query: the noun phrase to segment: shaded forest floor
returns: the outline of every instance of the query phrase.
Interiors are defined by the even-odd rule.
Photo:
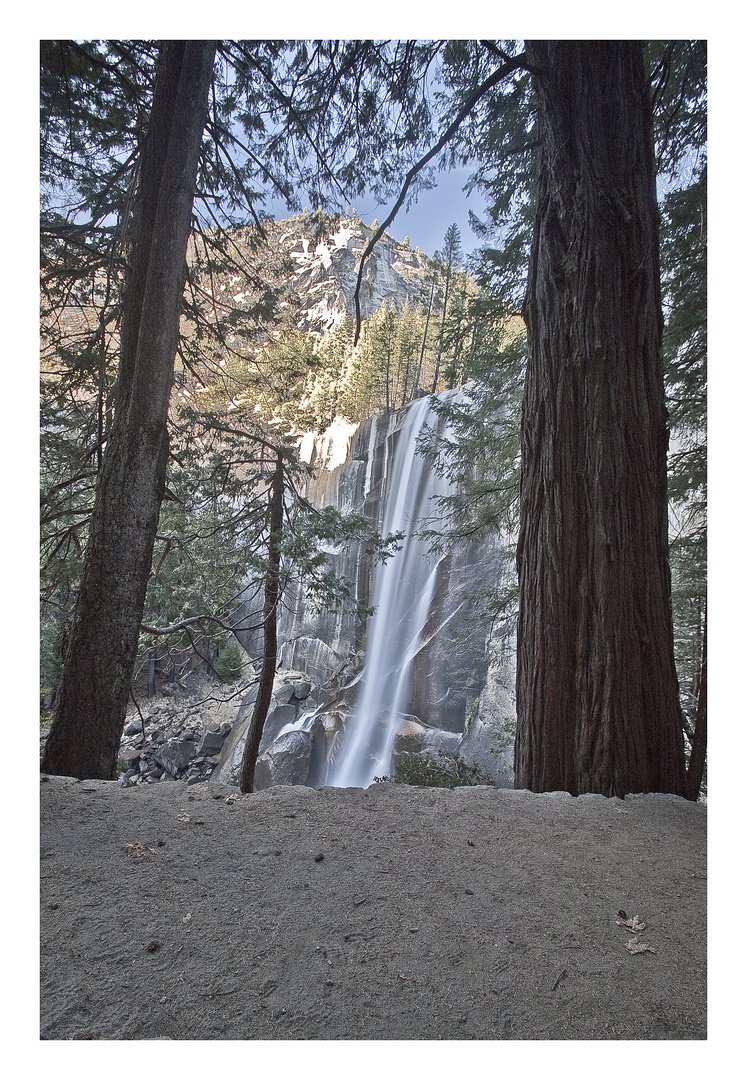
[[[595,796],[541,795],[488,788],[437,789],[378,784],[367,790],[272,788],[248,797],[175,782],[125,789],[115,783],[41,778],[41,1036],[48,1040],[408,1040],[703,1040],[706,1036],[706,808],[671,796],[630,796],[623,801]],[[646,924],[635,934],[618,923],[620,910]],[[634,940],[656,951],[629,952]]]

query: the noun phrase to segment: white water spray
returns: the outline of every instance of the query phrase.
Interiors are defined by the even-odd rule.
[[[328,772],[327,785],[339,787],[353,786],[368,787],[376,776],[387,774],[390,770],[392,746],[407,702],[412,662],[420,647],[422,635],[427,623],[437,575],[438,563],[429,553],[428,545],[416,535],[427,517],[438,512],[434,499],[451,491],[449,484],[432,469],[428,460],[416,452],[417,439],[429,419],[436,422],[427,397],[411,405],[399,433],[393,460],[393,471],[387,494],[382,531],[384,535],[394,532],[405,533],[400,550],[377,570],[373,600],[375,611],[368,624],[366,659],[359,699],[347,725],[345,741]]]

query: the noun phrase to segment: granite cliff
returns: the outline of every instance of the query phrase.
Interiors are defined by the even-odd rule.
[[[354,296],[360,257],[374,231],[357,217],[312,215],[304,213],[276,222],[268,221],[264,226],[269,242],[260,261],[252,249],[253,229],[237,229],[231,238],[237,249],[246,259],[247,270],[213,275],[208,287],[221,302],[238,313],[249,308],[256,298],[256,271],[277,288],[280,295],[280,307],[297,329],[320,333],[333,329],[345,314],[354,315]],[[432,260],[419,251],[384,234],[366,263],[361,292],[361,315],[365,320],[385,303],[400,313],[406,302],[415,307],[421,299],[422,288]]]
[[[383,532],[405,531],[400,553],[381,568],[356,544],[329,550],[326,555],[336,573],[356,583],[358,596],[372,599],[377,613],[363,622],[343,612],[320,614],[309,607],[301,587],[286,596],[278,634],[282,644],[274,704],[267,720],[258,763],[258,786],[279,782],[367,786],[374,776],[394,771],[401,752],[459,754],[502,784],[510,783],[513,706],[513,647],[510,635],[491,641],[492,625],[478,614],[473,594],[486,577],[497,584],[505,570],[505,557],[497,541],[486,541],[433,556],[419,534],[424,526],[437,527],[443,518],[438,502],[450,487],[415,450],[422,427],[442,424],[425,397],[401,410],[354,425],[338,421],[325,434],[305,438],[301,451],[314,470],[304,493],[313,504],[361,514]],[[254,695],[251,690],[221,757],[220,779],[228,779],[238,764]],[[350,771],[340,767],[353,733],[367,723],[372,731],[359,752],[360,762]],[[239,634],[247,653],[256,654],[259,642]]]

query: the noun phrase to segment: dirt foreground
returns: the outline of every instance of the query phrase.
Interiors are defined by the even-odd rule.
[[[706,808],[669,795],[628,796],[624,801],[597,796],[541,795],[489,788],[435,789],[380,783],[367,790],[275,787],[250,796],[172,782],[124,789],[115,783],[43,776],[41,784],[41,1038],[51,1040],[696,1040],[706,1039]],[[636,916],[646,927],[635,931],[617,923]]]

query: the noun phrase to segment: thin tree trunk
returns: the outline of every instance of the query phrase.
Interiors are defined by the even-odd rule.
[[[704,774],[707,749],[707,612],[703,636],[702,659],[698,693],[698,699],[693,737],[687,773],[687,784],[686,797],[693,801],[697,801]]]
[[[418,364],[414,382],[412,399],[414,399],[420,387],[421,374],[427,342],[428,329],[432,310],[435,287],[435,275],[431,283],[431,289],[426,316],[426,321],[421,346]]]
[[[157,648],[154,646],[148,650],[148,665],[147,688],[147,694],[148,698],[154,697],[156,693],[156,674]]]
[[[215,43],[166,41],[161,47],[148,130],[143,146],[134,244],[124,295],[115,413],[100,472],[88,544],[53,723],[42,763],[43,771],[82,778],[113,779],[129,694],[158,517],[164,490],[168,447],[167,416],[184,286],[186,246],[189,234],[197,168],[215,52]]]
[[[277,450],[275,468],[272,478],[270,492],[270,533],[268,545],[268,566],[265,582],[265,590],[263,610],[263,659],[258,690],[247,735],[243,754],[239,786],[242,793],[251,793],[254,789],[254,774],[264,725],[270,707],[277,664],[277,626],[280,591],[280,567],[283,518],[284,464],[281,450]]]
[[[431,393],[436,394],[440,370],[441,359],[443,348],[443,344],[445,325],[449,295],[450,279],[452,270],[451,261],[450,259],[447,268],[443,309],[439,336],[434,375]]]
[[[528,329],[529,357],[522,418],[521,526],[517,552],[520,598],[517,667],[516,787],[538,791],[563,790],[621,796],[629,792],[684,792],[684,749],[673,648],[667,525],[666,457],[668,438],[660,354],[662,323],[659,284],[657,214],[650,99],[640,42],[526,42],[539,106],[543,144],[525,316]]]

